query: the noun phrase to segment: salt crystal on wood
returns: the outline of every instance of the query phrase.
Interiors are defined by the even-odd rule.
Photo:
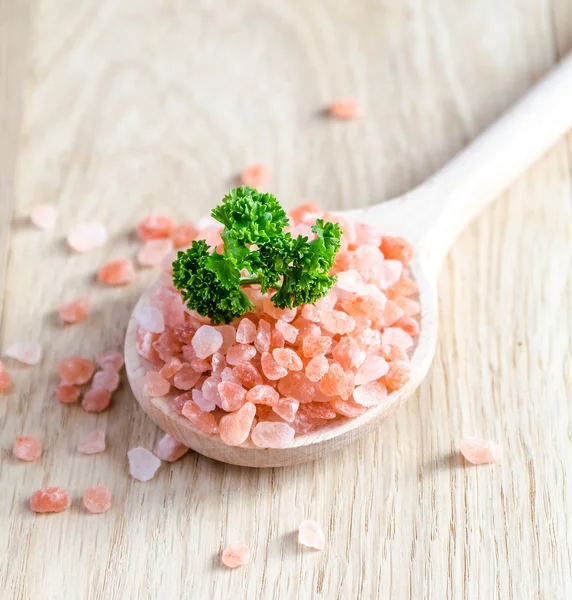
[[[496,442],[476,437],[468,437],[460,441],[460,449],[462,454],[467,461],[475,465],[487,464],[498,461],[502,458],[502,449]]]
[[[174,438],[168,434],[164,434],[156,443],[153,453],[161,460],[169,462],[174,462],[188,452],[189,448],[180,443]]]
[[[94,431],[78,442],[77,449],[80,453],[89,455],[103,452],[106,448],[106,435],[104,431]]]
[[[43,449],[42,445],[36,437],[32,435],[18,437],[14,442],[12,450],[15,457],[26,462],[32,462],[41,457]]]
[[[154,333],[162,333],[165,329],[164,317],[160,310],[152,306],[142,306],[135,309],[133,315],[138,324],[147,331]]]
[[[31,510],[36,513],[61,512],[67,509],[70,505],[69,495],[66,489],[59,487],[51,487],[38,490],[31,496],[29,501]]]
[[[29,365],[35,365],[40,362],[42,355],[42,348],[40,344],[36,342],[16,342],[12,344],[6,349],[5,354],[10,357],[15,359],[22,363]]]
[[[236,568],[246,564],[250,561],[251,555],[249,547],[243,543],[235,543],[227,546],[223,551],[221,559],[224,565],[230,568]]]
[[[295,430],[285,423],[273,422],[259,422],[252,431],[251,438],[254,444],[263,448],[281,448],[288,447],[291,443],[295,434]]]
[[[71,248],[80,253],[87,252],[103,245],[107,242],[108,236],[106,228],[101,223],[90,223],[77,226],[68,233],[67,238],[67,242]]]
[[[142,482],[146,482],[152,479],[161,464],[160,460],[145,448],[141,447],[137,447],[132,449],[127,453],[129,462],[130,473],[133,478]]]
[[[319,550],[323,550],[325,546],[325,537],[320,524],[312,520],[305,520],[300,523],[299,527],[298,540],[300,544]]]
[[[55,206],[46,204],[40,204],[33,207],[30,213],[30,219],[33,225],[40,229],[47,230],[53,229],[56,223],[58,212],[57,208]]]
[[[112,500],[111,493],[106,486],[93,486],[86,489],[83,494],[83,505],[88,511],[94,514],[100,514],[105,512],[110,508]]]

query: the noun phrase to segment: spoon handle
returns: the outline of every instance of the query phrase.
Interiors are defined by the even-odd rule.
[[[427,181],[396,202],[402,203],[404,211],[420,223],[413,230],[419,247],[437,271],[453,240],[483,208],[500,194],[515,178],[529,167],[572,127],[572,52],[509,110],[456,157]]]

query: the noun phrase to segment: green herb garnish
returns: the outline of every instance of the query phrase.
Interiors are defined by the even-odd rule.
[[[262,294],[271,289],[278,290],[270,299],[277,308],[292,308],[302,304],[311,303],[324,296],[333,285],[336,278],[328,274],[333,265],[340,243],[341,231],[338,224],[317,219],[312,231],[318,236],[311,241],[300,235],[294,238],[283,229],[290,224],[287,215],[274,196],[243,186],[230,191],[210,215],[224,226],[221,236],[225,247],[220,255],[203,240],[195,241],[186,252],[180,251],[173,265],[173,283],[180,290],[188,307],[209,318],[214,323],[228,323],[255,307],[242,290],[242,286],[260,283]]]

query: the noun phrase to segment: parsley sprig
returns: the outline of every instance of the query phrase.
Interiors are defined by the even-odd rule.
[[[173,265],[173,283],[180,290],[188,307],[209,318],[214,323],[227,323],[255,308],[241,286],[260,284],[262,293],[272,289],[277,290],[270,299],[277,308],[292,308],[302,304],[311,303],[324,296],[337,279],[329,274],[340,246],[341,231],[338,224],[317,219],[312,231],[317,235],[312,241],[300,235],[295,238],[283,230],[290,224],[287,215],[274,196],[244,186],[232,190],[212,212],[212,217],[225,226],[222,232],[223,250],[220,254],[203,240],[194,241],[189,249],[184,252],[180,251]]]

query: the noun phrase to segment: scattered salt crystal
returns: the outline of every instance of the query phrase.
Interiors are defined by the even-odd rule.
[[[198,329],[193,338],[192,345],[198,358],[206,358],[221,348],[223,341],[223,335],[213,327],[208,325],[203,325]]]
[[[188,452],[189,448],[180,443],[174,438],[168,434],[164,434],[156,444],[153,453],[161,460],[169,462],[174,462]]]
[[[209,399],[206,398],[202,390],[192,389],[192,399],[203,412],[209,412],[213,411],[216,407],[215,401],[212,401],[212,396],[209,396]]]
[[[343,120],[353,120],[363,116],[363,109],[358,100],[351,98],[345,98],[333,101],[329,107],[328,110],[330,116],[336,119]]]
[[[134,266],[131,260],[127,259],[117,259],[104,264],[99,270],[97,276],[99,281],[107,285],[114,286],[118,286],[127,285],[135,279],[136,274]]]
[[[360,294],[364,290],[365,284],[362,277],[358,271],[354,269],[350,269],[350,270],[338,272],[337,274],[336,287],[345,291]]]
[[[173,356],[169,360],[169,361],[165,363],[159,372],[162,377],[166,379],[170,379],[182,368],[183,364],[178,358]]]
[[[282,320],[278,320],[276,323],[275,329],[283,335],[285,341],[289,343],[294,344],[296,341],[299,331],[297,328]]]
[[[306,366],[305,373],[309,380],[313,382],[317,382],[325,375],[328,370],[329,366],[329,362],[327,358],[322,355],[318,355],[311,359]]]
[[[40,344],[36,342],[15,342],[8,347],[5,352],[6,355],[17,360],[22,363],[29,365],[35,365],[40,362],[42,355],[42,348]]]
[[[93,376],[92,384],[92,388],[103,388],[113,392],[118,388],[120,380],[119,375],[117,372],[111,369],[105,369],[98,372]]]
[[[27,435],[16,438],[12,450],[15,457],[23,461],[32,462],[41,457],[43,449],[42,445],[36,437],[32,435]]]
[[[72,385],[82,385],[90,381],[93,375],[95,368],[94,363],[88,359],[82,358],[75,355],[71,355],[62,359],[57,363],[56,368],[57,373],[61,377],[62,383]]]
[[[94,514],[100,514],[105,512],[110,508],[112,500],[111,493],[106,486],[93,486],[86,489],[83,494],[83,505],[88,511]]]
[[[264,374],[269,380],[276,380],[280,379],[284,377],[288,374],[288,370],[277,363],[270,353],[264,352],[261,357],[261,367]]]
[[[106,447],[106,435],[104,431],[94,431],[78,442],[77,449],[80,453],[89,455],[103,452]]]
[[[331,345],[331,338],[327,336],[317,336],[311,335],[304,338],[302,342],[303,353],[306,358],[310,358],[327,353]]]
[[[235,568],[246,564],[250,561],[251,555],[249,547],[243,543],[235,543],[227,546],[223,551],[221,559],[224,565],[230,568]]]
[[[247,318],[243,318],[240,322],[238,327],[236,331],[236,342],[240,344],[253,344],[256,334],[256,326],[251,320]]]
[[[111,393],[109,390],[102,388],[92,388],[86,392],[82,400],[82,408],[87,412],[101,413],[108,408],[111,400]]]
[[[97,363],[104,369],[110,368],[118,372],[123,368],[124,363],[124,359],[122,354],[116,351],[106,351],[98,355],[97,359]]]
[[[243,169],[240,174],[240,180],[242,185],[248,186],[257,189],[264,185],[270,177],[270,169],[267,165],[260,163],[255,163]]]
[[[168,394],[170,387],[169,381],[164,378],[157,371],[148,371],[144,377],[144,389],[146,394],[151,397],[161,397]]]
[[[355,379],[355,384],[358,385],[364,384],[379,379],[387,373],[389,366],[383,358],[375,355],[371,355],[366,357],[364,362],[357,371]]]
[[[256,349],[261,353],[270,351],[271,331],[271,326],[268,322],[263,319],[261,319],[258,326],[258,330],[255,337],[254,345]]]
[[[468,437],[460,441],[460,450],[465,459],[469,462],[475,465],[485,464],[495,462],[502,458],[502,448],[496,442],[476,437]]]
[[[225,411],[230,412],[237,410],[245,403],[246,391],[243,387],[235,383],[228,381],[223,381],[218,384],[218,390],[221,400],[221,406]]]
[[[316,521],[310,520],[305,520],[300,523],[299,528],[298,539],[299,543],[305,546],[313,548],[317,550],[323,550],[325,546],[325,537],[321,526]]]
[[[320,379],[319,388],[326,396],[337,396],[343,393],[347,385],[347,375],[339,364],[335,363],[330,364],[328,372]]]
[[[240,383],[236,378],[234,375],[233,371],[234,370],[229,367],[225,367],[222,372],[221,371],[220,377],[223,382],[225,381],[229,381],[236,384],[240,384]]]
[[[89,297],[81,297],[68,303],[64,304],[57,310],[60,317],[65,323],[74,324],[84,319],[87,315],[89,311]]]
[[[243,443],[248,438],[256,412],[256,408],[253,403],[247,402],[236,412],[222,417],[219,423],[220,435],[223,442],[231,446],[237,446]]]
[[[149,215],[139,222],[136,228],[137,235],[141,240],[146,241],[168,237],[171,233],[174,227],[173,221],[168,217],[161,215]]]
[[[133,315],[138,324],[146,330],[155,333],[162,333],[165,329],[164,317],[160,310],[152,306],[143,306],[135,308]]]
[[[255,404],[262,404],[270,406],[273,406],[277,404],[279,400],[279,393],[273,388],[271,386],[262,384],[255,386],[246,393],[246,400]]]
[[[146,242],[142,248],[138,252],[137,257],[138,263],[142,266],[146,267],[161,266],[163,259],[173,251],[173,242],[169,239],[153,239]]]
[[[272,355],[276,362],[281,366],[285,368],[290,371],[299,371],[303,369],[303,364],[301,359],[294,350],[287,348],[277,348],[273,350]]]
[[[172,241],[175,248],[184,248],[190,246],[192,241],[195,239],[198,231],[197,227],[191,222],[186,222],[175,227],[171,234]]]
[[[345,334],[351,332],[355,327],[355,321],[351,316],[342,311],[336,310],[332,310],[323,314],[321,322],[324,328],[328,331],[335,334]]]
[[[101,246],[107,242],[108,236],[106,228],[101,223],[90,223],[77,226],[68,233],[67,238],[67,242],[72,249],[80,253],[84,253]]]
[[[353,398],[355,402],[363,406],[368,407],[375,406],[386,401],[387,397],[387,390],[384,384],[376,381],[372,381],[370,382],[356,387],[353,394]]]
[[[252,429],[251,438],[254,444],[263,448],[283,448],[289,446],[293,439],[295,434],[295,430],[285,423],[273,422],[260,422]]]
[[[30,213],[30,219],[33,225],[40,229],[47,230],[53,229],[56,223],[58,212],[57,208],[55,206],[46,204],[40,204],[33,207]]]
[[[289,397],[285,397],[280,399],[276,405],[271,408],[277,414],[283,419],[288,422],[292,422],[294,419],[300,405],[299,401],[294,398]]]
[[[203,432],[212,435],[217,434],[219,430],[217,423],[212,414],[203,412],[195,403],[195,402],[191,400],[184,403],[182,410],[182,414],[193,423],[193,425]]]
[[[226,360],[227,364],[232,365],[237,365],[242,362],[249,361],[256,355],[256,350],[253,346],[239,343],[231,347],[227,350],[226,356]]]
[[[59,384],[56,388],[56,397],[57,401],[64,404],[76,402],[79,398],[80,394],[80,390],[76,386],[67,384]]]
[[[51,487],[38,490],[31,496],[29,501],[31,510],[36,513],[61,512],[67,509],[70,505],[69,495],[66,489],[61,487]]]
[[[358,367],[363,361],[365,357],[357,343],[352,337],[344,336],[334,348],[332,352],[333,358],[346,370],[350,370]]]
[[[11,386],[12,382],[11,377],[8,372],[4,364],[0,360],[0,393],[5,391]]]
[[[145,448],[141,447],[137,447],[132,449],[127,453],[129,464],[130,473],[133,478],[142,482],[146,482],[152,479],[161,464],[160,460]]]

